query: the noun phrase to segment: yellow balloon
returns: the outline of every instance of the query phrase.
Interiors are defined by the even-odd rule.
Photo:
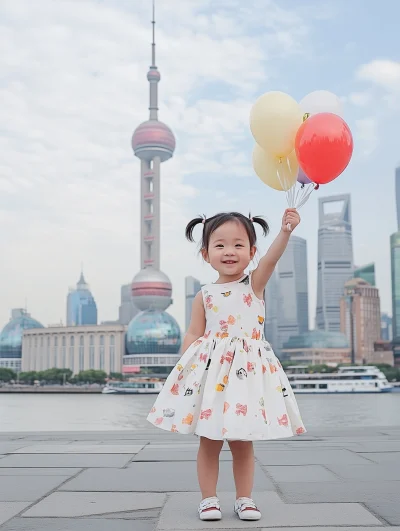
[[[303,121],[303,112],[299,104],[290,95],[277,91],[274,91],[263,94],[254,104],[250,115],[250,125],[251,131],[256,142],[264,149],[272,155],[284,157],[289,155],[294,149],[295,139],[298,130]]]
[[[287,191],[296,183],[299,166],[294,149],[286,158],[275,157],[269,154],[258,145],[256,144],[254,148],[252,158],[254,171],[263,182],[272,188],[279,191]]]

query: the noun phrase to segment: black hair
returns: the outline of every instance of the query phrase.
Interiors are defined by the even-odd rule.
[[[241,223],[247,233],[251,247],[255,245],[257,238],[254,223],[260,224],[264,236],[268,235],[269,231],[269,224],[260,216],[251,216],[247,217],[240,213],[236,212],[230,212],[228,213],[219,213],[207,219],[205,216],[200,216],[190,221],[186,227],[185,233],[186,237],[189,241],[194,242],[193,233],[195,227],[199,224],[204,224],[201,242],[201,248],[208,250],[211,234],[218,228],[226,222],[235,221]]]

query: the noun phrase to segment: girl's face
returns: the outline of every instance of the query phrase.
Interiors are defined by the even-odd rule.
[[[223,277],[231,277],[241,275],[253,258],[256,251],[256,246],[250,247],[248,235],[243,225],[237,221],[229,221],[220,226],[211,234],[208,249],[202,249],[203,258]]]

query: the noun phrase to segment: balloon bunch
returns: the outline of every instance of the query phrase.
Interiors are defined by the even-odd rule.
[[[314,189],[318,189],[319,185],[329,183],[340,175],[350,162],[353,150],[353,141],[351,131],[342,117],[343,113],[341,103],[338,97],[327,91],[316,91],[307,95],[299,104],[290,96],[281,92],[268,92],[261,96],[252,107],[250,118],[250,128],[256,143],[253,153],[253,168],[260,179],[266,184],[276,190],[285,191],[289,207],[300,209],[305,203]]]

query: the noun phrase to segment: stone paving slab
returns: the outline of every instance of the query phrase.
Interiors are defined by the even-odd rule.
[[[79,468],[89,467],[92,468],[117,468],[122,467],[127,464],[134,455],[94,455],[86,454],[82,455],[78,454],[55,454],[43,455],[39,454],[35,455],[22,455],[12,454],[0,460],[0,467],[11,468],[9,467],[22,468],[42,468],[51,467],[70,468],[68,467]]]
[[[81,468],[0,468],[0,477],[3,476],[67,476],[71,477],[83,469]],[[0,480],[0,482],[6,480]]]
[[[94,491],[99,492],[118,491],[122,492],[126,491],[165,492],[179,492],[198,491],[198,485],[196,467],[196,463],[180,462],[169,463],[165,462],[132,463],[127,469],[109,469],[106,473],[100,469],[86,470],[63,486],[60,490],[67,491]],[[219,491],[233,490],[232,464],[228,462],[221,462],[220,469]],[[255,474],[255,491],[275,490],[273,484],[266,476],[260,467],[256,465]]]
[[[359,526],[354,527],[340,526],[330,527],[332,526],[326,526],[320,527],[320,526],[309,528],[313,531],[355,531],[359,530],[365,531],[369,530],[374,531],[400,531],[400,527],[396,527],[366,526],[365,525],[361,527]],[[274,527],[272,531],[305,531],[305,527]],[[259,531],[271,531],[271,528],[264,528]]]
[[[306,483],[304,482],[295,483],[283,482],[278,484],[281,493],[285,502],[290,503],[326,503],[355,502],[364,503],[384,501],[398,504],[400,513],[399,495],[400,491],[400,481],[375,481],[371,482],[359,481],[339,481],[333,482]]]
[[[358,453],[358,455],[379,464],[390,463],[394,465],[400,463],[400,451],[396,452],[392,452],[376,453],[369,452],[371,453]]]
[[[67,480],[70,476],[9,476],[0,481],[0,500],[3,502],[23,502],[27,501],[32,502],[43,496],[47,493],[53,490]]]
[[[368,509],[372,510],[376,514],[378,514],[382,517],[391,525],[400,525],[400,521],[399,498],[397,502],[375,501],[376,502],[371,501],[366,504]],[[389,529],[392,530],[392,527]],[[399,494],[397,491],[397,495]]]
[[[263,527],[271,528],[279,526],[294,526],[309,527],[318,525],[322,522],[327,525],[334,526],[366,526],[378,526],[382,523],[362,506],[358,504],[345,503],[335,504],[311,504],[283,505],[276,502],[276,493],[259,493],[255,499],[263,514],[263,518],[257,522],[241,522],[233,512],[232,505],[236,495],[232,492],[220,494],[221,505],[223,512],[223,520],[212,523],[213,529],[251,529]],[[195,530],[204,529],[204,523],[195,517],[199,497],[197,493],[181,493],[179,494],[171,494],[161,513],[157,529],[161,531],[169,531],[190,529]]]
[[[275,482],[297,482],[302,481],[306,482],[337,481],[337,476],[325,468],[321,465],[307,465],[285,466],[272,466],[270,465],[262,467]]]
[[[177,461],[183,462],[186,461],[197,461],[197,449],[191,450],[151,450],[150,448],[146,448],[141,451],[133,458],[132,463],[137,462],[144,462]],[[220,457],[220,461],[232,461],[232,456],[230,452],[221,452]]]
[[[144,444],[138,445],[109,445],[105,444],[87,445],[73,443],[66,445],[46,445],[44,444],[40,445],[26,446],[11,453],[14,454],[132,454],[138,453],[145,445]]]
[[[4,455],[15,451],[27,444],[25,443],[24,443],[4,442],[0,442],[0,454]]]
[[[360,451],[364,453],[375,452],[400,452],[400,439],[397,441],[392,440],[390,441],[371,441],[363,442],[359,443]]]
[[[1,528],[1,531],[154,531],[156,523],[152,521],[139,521],[120,519],[114,519],[111,523],[109,519],[92,519],[88,518],[83,519],[55,518],[18,518],[13,520]]]
[[[14,516],[18,514],[29,505],[29,503],[15,502],[6,502],[0,501],[0,526],[5,522],[9,520]]]
[[[298,451],[294,450],[290,451],[264,451],[256,450],[255,453],[257,460],[263,465],[292,465],[333,464],[337,463],[346,464],[363,464],[368,466],[369,461],[358,454],[349,451],[344,449],[337,449],[333,450],[310,450]]]
[[[145,509],[156,508],[160,508],[164,505],[166,498],[166,494],[150,493],[140,493],[90,492],[55,492],[40,502],[24,513],[23,517],[78,517]]]
[[[396,481],[400,480],[400,462],[396,464],[384,464],[380,465],[376,464],[372,464],[367,466],[363,465],[352,465],[332,464],[326,465],[326,468],[335,474],[339,478],[348,480],[371,481]],[[400,499],[400,492],[399,497]]]

